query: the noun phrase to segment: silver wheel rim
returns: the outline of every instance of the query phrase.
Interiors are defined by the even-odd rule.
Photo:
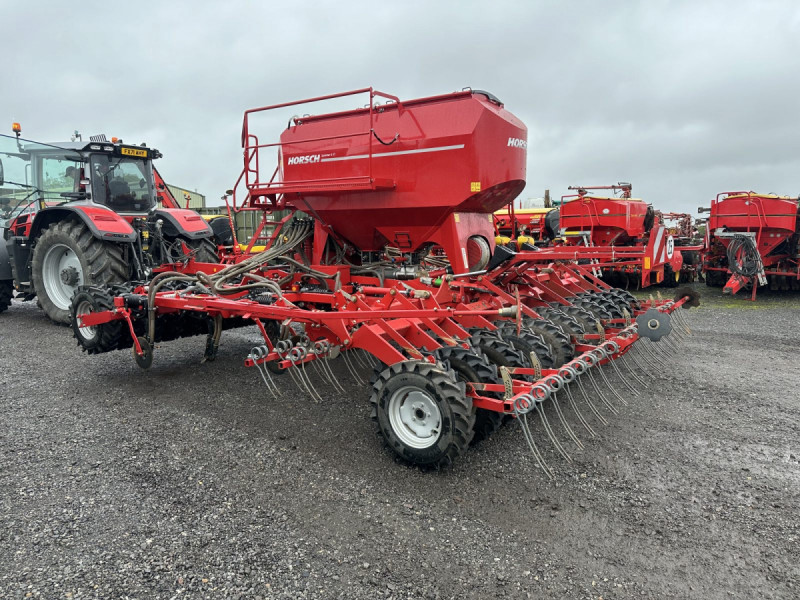
[[[51,302],[59,309],[66,310],[70,307],[71,299],[77,287],[83,284],[83,272],[79,258],[71,248],[64,244],[55,244],[47,250],[43,260],[42,277],[46,293]],[[60,273],[71,268],[77,270],[77,285],[70,285],[62,281]]]
[[[439,438],[441,431],[441,413],[434,399],[427,393],[414,386],[406,386],[394,392],[389,401],[388,410],[390,423],[394,432],[403,443],[412,448],[421,449],[433,446]]]
[[[93,311],[93,305],[87,300],[83,300],[77,305],[75,313],[76,318],[85,315],[91,314]],[[97,333],[95,327],[91,326],[79,326],[78,328],[81,336],[88,341],[96,337]]]

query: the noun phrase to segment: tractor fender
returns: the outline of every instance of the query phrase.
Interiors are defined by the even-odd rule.
[[[163,234],[169,237],[181,236],[190,240],[194,240],[206,238],[211,238],[213,234],[212,230],[205,220],[195,211],[187,209],[158,209],[148,218],[151,222],[158,219],[163,219]]]
[[[47,227],[54,223],[77,217],[86,225],[95,237],[106,241],[121,242],[134,242],[137,238],[137,234],[129,223],[122,216],[107,208],[96,204],[89,205],[74,204],[47,208],[38,212],[31,227],[30,240],[34,239]]]
[[[6,240],[0,235],[0,281],[4,281],[13,279],[10,258],[7,247]]]

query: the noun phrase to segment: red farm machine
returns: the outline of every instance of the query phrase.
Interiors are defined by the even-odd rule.
[[[769,285],[771,290],[800,290],[800,218],[797,198],[740,191],[719,193],[712,202],[710,208],[700,208],[699,213],[709,212],[702,266],[707,286],[724,286],[723,293],[734,294],[742,290],[749,290],[754,301],[759,285]]]
[[[94,136],[90,142],[75,140],[69,142],[46,144],[20,138],[20,126],[14,123],[15,136],[0,135],[0,227],[4,238],[0,246],[0,312],[9,307],[14,290],[26,301],[35,298],[49,317],[56,322],[69,323],[71,299],[78,288],[89,285],[117,285],[146,281],[162,269],[193,271],[196,261],[207,272],[214,269],[206,263],[218,263],[217,248],[210,228],[196,212],[180,208],[151,162],[160,156],[159,151],[142,146],[127,145],[113,138],[110,142],[103,136]]]
[[[567,443],[582,446],[567,417],[573,415],[592,436],[589,412],[605,423],[604,411],[615,412],[622,385],[635,393],[634,380],[648,386],[645,371],[654,370],[687,329],[678,310],[698,303],[691,293],[679,292],[673,300],[640,302],[623,290],[611,288],[573,260],[542,259],[536,251],[516,252],[495,244],[492,213],[513,200],[525,186],[526,128],[493,95],[473,90],[407,101],[367,88],[351,92],[247,110],[243,127],[244,169],[230,197],[231,211],[289,211],[269,237],[264,252],[242,256],[215,272],[164,272],[123,292],[104,286],[83,286],[72,301],[73,329],[81,347],[91,355],[129,347],[141,368],[151,366],[156,341],[191,332],[179,324],[185,320],[207,322],[206,358],[213,359],[225,327],[253,324],[263,340],[245,359],[275,396],[283,394],[279,380],[287,374],[310,398],[345,391],[329,363],[341,359],[355,382],[369,387],[373,421],[382,440],[397,456],[412,464],[437,467],[449,464],[475,441],[486,438],[506,421],[515,418],[541,468],[549,475],[526,417],[538,414],[548,438],[568,460]],[[291,118],[277,141],[258,139],[254,123],[283,109],[293,112],[310,102],[342,100],[355,95],[369,96],[365,108]],[[544,408],[551,405],[569,442],[562,443]]]
[[[559,227],[566,247],[575,251],[576,258],[591,262],[592,268],[606,280],[636,289],[658,284],[668,287],[676,287],[680,282],[686,253],[699,250],[700,246],[690,246],[688,238],[675,236],[668,226],[664,215],[642,200],[631,197],[632,186],[628,182],[609,186],[591,186],[569,187],[577,193],[562,197],[559,212]],[[609,190],[618,195],[610,197],[590,194],[590,190]]]

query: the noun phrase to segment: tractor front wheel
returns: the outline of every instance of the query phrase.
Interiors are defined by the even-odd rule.
[[[378,374],[371,393],[372,417],[378,434],[392,451],[402,459],[412,464],[430,467],[444,467],[452,463],[455,458],[467,449],[472,438],[475,419],[471,399],[465,395],[465,383],[459,382],[453,371],[444,371],[432,364],[418,361],[404,361],[390,366]]]
[[[70,310],[72,297],[80,286],[97,285],[109,285],[126,281],[128,277],[128,267],[123,258],[122,248],[115,244],[97,239],[82,222],[65,221],[51,225],[37,239],[32,258],[32,275],[33,285],[42,308],[50,319],[56,322],[68,324],[70,320]]]

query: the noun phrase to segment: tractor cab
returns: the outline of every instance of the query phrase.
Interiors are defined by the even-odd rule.
[[[162,265],[185,264],[193,259],[200,263],[217,263],[218,259],[210,228],[196,212],[178,208],[176,203],[165,202],[166,187],[153,167],[153,160],[162,156],[157,150],[124,144],[121,140],[94,135],[87,144],[76,134],[70,142],[42,143],[21,138],[19,124],[13,124],[14,136],[0,135],[0,311],[8,307],[13,292],[27,301],[35,297],[52,321],[68,323],[71,298],[80,287],[92,285],[114,285],[135,281],[147,281]]]
[[[157,150],[139,146],[127,146],[113,138],[111,142],[99,140],[90,142],[76,141],[56,143],[43,143],[0,134],[0,168],[4,174],[0,189],[0,223],[4,228],[22,228],[25,235],[33,215],[43,209],[70,204],[95,205],[103,206],[123,216],[141,216],[150,212],[157,207],[157,196],[153,178],[152,159],[161,155]]]

